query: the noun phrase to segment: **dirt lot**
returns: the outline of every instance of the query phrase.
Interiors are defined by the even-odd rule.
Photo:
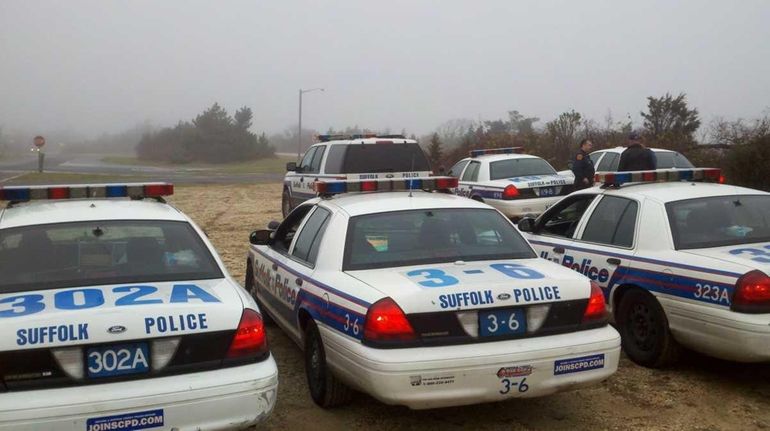
[[[624,358],[617,373],[607,381],[593,388],[559,394],[545,398],[429,411],[412,411],[406,408],[386,406],[365,395],[358,396],[351,405],[337,410],[325,411],[314,405],[306,389],[301,351],[275,326],[268,328],[269,341],[280,371],[280,382],[277,406],[273,414],[261,428],[273,430],[290,430],[306,428],[315,430],[360,429],[376,430],[439,429],[443,431],[458,429],[507,430],[556,429],[560,430],[633,429],[677,430],[770,429],[770,365],[745,365],[710,359],[694,353],[687,353],[677,367],[661,371],[642,368]],[[280,218],[280,184],[178,187],[172,202],[194,218],[208,234],[236,279],[243,280],[248,233],[255,228],[262,228],[271,220]]]

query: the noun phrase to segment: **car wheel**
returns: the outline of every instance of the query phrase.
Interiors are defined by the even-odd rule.
[[[255,282],[254,283],[253,268],[251,262],[247,260],[246,267],[246,273],[244,282],[244,286],[246,290],[255,300],[262,316],[263,322],[266,325],[270,325],[274,324],[274,321],[268,312],[259,299],[257,295],[257,288]]]
[[[323,408],[330,408],[343,405],[349,403],[352,398],[352,390],[334,376],[328,368],[325,357],[325,352],[322,340],[316,324],[311,320],[308,324],[305,333],[305,366],[308,385],[310,392],[312,398],[316,404]]]
[[[282,205],[281,203],[282,213],[282,214],[285,219],[291,211],[292,209],[291,203],[291,199],[289,193],[287,189],[284,189],[283,193],[282,194]]]
[[[678,359],[681,348],[670,332],[667,319],[659,302],[650,294],[639,289],[632,289],[623,295],[618,308],[616,318],[621,335],[623,349],[632,361],[642,366],[657,368],[672,364]]]

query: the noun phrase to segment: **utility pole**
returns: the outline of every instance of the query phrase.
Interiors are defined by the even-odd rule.
[[[306,90],[299,89],[299,105],[298,136],[298,142],[297,163],[299,166],[301,156],[302,144],[302,98],[303,94],[314,91],[319,90],[322,92],[325,90],[322,88],[314,88]]]

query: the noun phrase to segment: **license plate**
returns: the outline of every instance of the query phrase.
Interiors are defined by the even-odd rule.
[[[147,343],[136,343],[130,344],[113,345],[91,348],[87,352],[87,369],[89,378],[99,378],[135,374],[148,372],[150,368],[149,363],[150,363],[149,350]]]
[[[547,197],[554,196],[556,195],[556,191],[555,187],[540,187],[539,190],[538,196],[543,197]]]
[[[522,309],[503,309],[505,310],[483,311],[479,311],[478,315],[479,323],[479,333],[481,337],[511,335],[524,334],[526,331],[526,312]]]

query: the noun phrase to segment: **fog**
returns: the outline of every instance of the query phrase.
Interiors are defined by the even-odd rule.
[[[705,121],[718,116],[730,118],[759,116],[770,104],[770,1],[641,1],[387,1],[131,1],[49,1],[3,0],[0,4],[0,128],[22,130],[66,130],[89,137],[127,129],[145,121],[162,127],[190,119],[216,101],[231,112],[245,104],[254,110],[254,131],[279,132],[297,121],[298,88],[324,87],[325,91],[305,94],[303,125],[320,130],[353,126],[425,134],[450,118],[497,119],[514,109],[546,121],[571,108],[590,118],[631,117],[637,127],[648,96],[684,92]]]

